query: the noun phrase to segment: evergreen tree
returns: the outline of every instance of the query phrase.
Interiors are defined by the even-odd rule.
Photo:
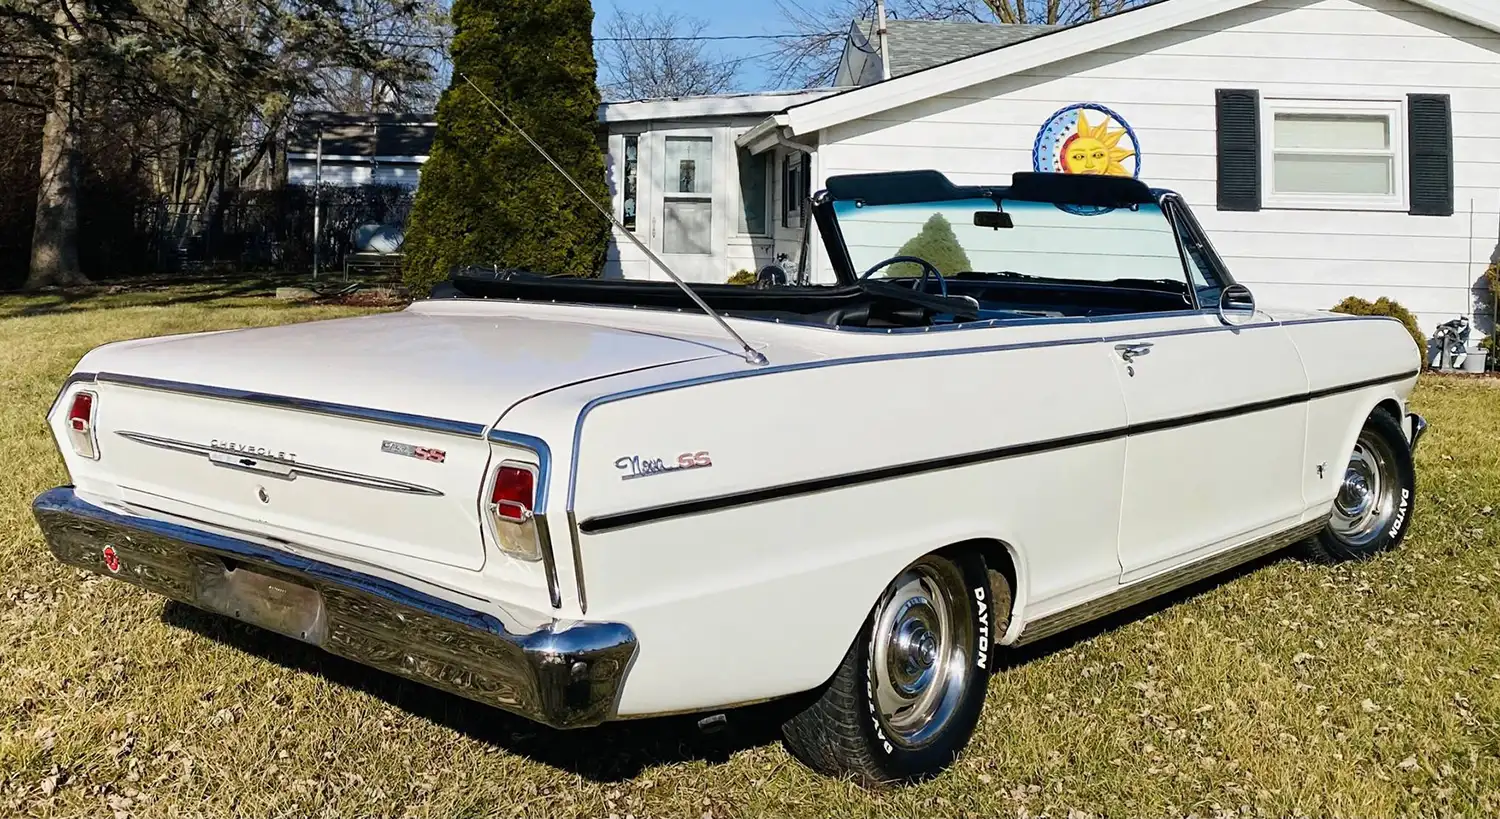
[[[437,134],[429,160],[423,168],[405,242],[405,279],[419,294],[447,277],[454,267],[471,264],[526,269],[537,273],[595,277],[604,265],[610,223],[582,198],[463,78],[466,74],[603,204],[608,202],[603,154],[597,136],[598,93],[591,30],[593,15],[590,0],[456,0],[453,5],[453,80],[437,107]]]
[[[901,247],[897,255],[919,257],[933,264],[945,277],[972,270],[971,263],[965,251],[960,244],[950,222],[940,213],[934,213],[927,221],[920,232]],[[920,277],[924,268],[913,263],[900,263],[889,267],[888,277]]]

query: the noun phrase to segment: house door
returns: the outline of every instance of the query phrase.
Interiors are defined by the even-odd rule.
[[[728,276],[727,268],[728,180],[723,170],[727,165],[726,131],[715,128],[656,130],[650,134],[651,152],[656,167],[646,173],[649,193],[646,199],[649,224],[649,245],[679,276],[688,281],[723,282]],[[665,275],[653,268],[650,279],[666,279]]]

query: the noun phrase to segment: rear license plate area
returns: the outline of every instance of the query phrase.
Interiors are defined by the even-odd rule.
[[[314,588],[279,577],[254,571],[233,561],[212,558],[196,561],[194,593],[198,606],[314,645],[322,645],[326,632],[326,618],[322,595]]]

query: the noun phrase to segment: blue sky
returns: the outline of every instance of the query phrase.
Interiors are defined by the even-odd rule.
[[[749,0],[745,2],[715,2],[711,0],[595,0],[595,34],[600,37],[602,25],[617,9],[637,13],[649,12],[659,9],[706,21],[705,35],[777,34],[789,32],[791,28],[772,0]],[[776,41],[760,40],[707,43],[707,49],[730,58],[740,58],[763,54],[774,49]],[[767,86],[769,75],[764,61],[750,60],[741,66],[739,79],[743,90],[760,90]],[[834,5],[830,0],[798,0],[799,4],[810,12]]]

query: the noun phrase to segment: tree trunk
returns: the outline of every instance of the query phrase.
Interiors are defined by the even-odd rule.
[[[52,102],[43,127],[40,162],[40,171],[30,269],[25,288],[29,290],[51,285],[69,286],[89,283],[80,268],[78,256],[78,188],[81,160],[79,148],[75,75],[69,45],[76,40],[77,34],[65,4],[54,17],[55,25],[70,32],[55,59],[55,85]]]

